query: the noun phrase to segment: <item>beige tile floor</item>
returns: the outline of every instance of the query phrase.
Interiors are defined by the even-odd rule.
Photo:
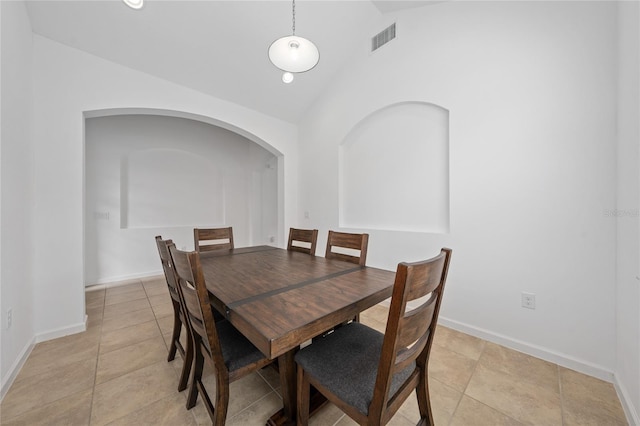
[[[185,410],[186,392],[179,393],[176,389],[182,362],[179,355],[169,364],[166,359],[172,321],[170,300],[163,277],[153,277],[86,293],[88,328],[86,332],[41,343],[35,347],[0,406],[0,424],[5,425],[189,425],[210,424],[208,415],[200,400],[193,410]],[[559,366],[444,327],[438,327],[430,363],[430,387],[436,425],[626,425],[625,417],[612,385]],[[281,406],[278,378],[269,368],[231,384],[231,398],[227,423],[231,425],[264,425],[266,419]],[[328,405],[310,422],[315,425],[349,425],[354,423],[334,406]],[[392,426],[416,424],[418,417],[416,398],[410,398],[391,421]],[[361,314],[362,322],[383,331],[387,313],[386,307],[377,306]],[[205,384],[213,390],[216,385],[209,379]]]

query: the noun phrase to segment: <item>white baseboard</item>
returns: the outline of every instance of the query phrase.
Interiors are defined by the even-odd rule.
[[[620,382],[618,377],[611,371],[604,367],[541,347],[460,322],[440,316],[437,322],[446,327],[483,339],[527,354],[608,382],[613,384],[626,416],[629,425],[634,426],[640,426],[640,416],[624,385]]]
[[[19,372],[25,363],[34,347],[36,342],[34,337],[23,349],[7,373],[2,379],[2,384],[0,388],[0,401],[2,401],[11,386],[15,380]]]
[[[496,333],[440,316],[437,322],[444,326],[515,350],[559,365],[602,380],[612,383],[614,382],[614,375],[612,371],[602,366],[575,358],[571,356],[553,351],[552,350]]]
[[[84,321],[81,323],[75,324],[57,329],[51,330],[41,333],[37,334],[34,339],[35,339],[35,343],[38,343],[62,337],[69,335],[78,333],[86,331],[87,316],[85,315]]]
[[[27,345],[23,349],[12,366],[10,368],[6,376],[2,378],[2,384],[0,390],[0,401],[2,400],[15,380],[18,374],[28,358],[36,344],[41,342],[81,332],[86,331],[87,315],[82,323],[60,328],[35,335]]]
[[[145,278],[152,276],[163,275],[163,270],[156,270],[142,273],[139,273],[124,275],[108,277],[101,278],[92,283],[88,283],[84,286],[89,287],[99,285],[110,284],[120,282],[124,282],[130,280]]]
[[[635,408],[626,388],[619,380],[618,376],[614,374],[614,383],[613,383],[621,403],[627,419],[627,422],[632,426],[640,426],[640,416],[636,408]]]

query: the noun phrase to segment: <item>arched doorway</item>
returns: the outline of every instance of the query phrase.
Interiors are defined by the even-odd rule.
[[[282,219],[278,217],[278,188],[282,184],[279,169],[282,155],[259,138],[214,119],[172,111],[158,110],[118,109],[85,113],[85,159],[84,270],[85,286],[136,278],[161,273],[153,238],[156,234],[173,239],[179,248],[192,249],[192,231],[194,227],[234,226],[236,245],[278,244]]]

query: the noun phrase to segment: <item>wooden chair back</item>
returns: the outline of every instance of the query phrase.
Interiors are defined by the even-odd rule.
[[[301,252],[315,256],[318,233],[318,229],[302,229],[290,228],[289,239],[288,241],[287,250]],[[299,245],[298,242],[306,243],[306,245]]]
[[[297,363],[297,424],[303,426],[308,424],[311,385],[360,425],[386,425],[410,395],[416,390],[420,418],[419,425],[434,425],[429,395],[428,374],[428,363],[450,262],[451,250],[443,248],[438,256],[425,261],[399,264],[396,273],[386,329],[384,335],[372,328],[356,322],[346,324],[302,349],[294,356]]]
[[[447,276],[452,251],[444,247],[439,255],[429,260],[412,263],[402,263],[398,265],[376,382],[375,389],[369,412],[369,419],[378,419],[382,425],[388,421],[416,387],[419,402],[428,401],[427,367]],[[388,395],[394,374],[404,369],[415,361],[417,367],[395,395]],[[408,310],[408,303],[421,298],[417,307]],[[434,425],[430,408],[428,412],[429,424]]]
[[[334,258],[358,264],[363,266],[366,264],[366,260],[369,235],[365,233],[360,234],[337,232],[329,230],[325,254],[325,258]],[[359,251],[359,255],[344,252],[334,251],[335,247],[352,250]]]
[[[202,400],[213,424],[221,426],[225,425],[230,397],[230,383],[273,362],[267,358],[228,321],[222,320],[215,322],[213,308],[210,303],[209,293],[206,285],[198,252],[186,252],[178,250],[172,245],[170,251],[177,277],[178,289],[188,322],[192,337],[195,359],[192,367],[191,384],[186,403],[187,410],[196,406],[198,394],[202,394]],[[202,380],[205,356],[212,360],[215,371],[216,391],[214,404]]]
[[[180,300],[178,292],[175,274],[172,264],[169,249],[169,247],[175,245],[172,240],[163,240],[161,236],[156,236],[155,239],[167,285],[172,299],[179,304]]]
[[[232,227],[228,227],[224,228],[212,228],[204,229],[194,228],[194,246],[196,252],[204,252],[213,250],[224,249],[230,250],[234,249],[233,231]]]
[[[189,329],[188,321],[184,313],[183,305],[178,291],[176,274],[170,252],[170,248],[176,245],[170,240],[163,240],[160,235],[155,237],[166,281],[172,301],[174,320],[170,346],[167,361],[172,361],[175,357],[176,351],[180,352],[183,358],[183,365],[178,387],[179,392],[186,389],[193,359],[193,346],[192,335]],[[186,331],[186,342],[184,346],[181,342],[180,338],[184,324]]]
[[[212,309],[201,266],[198,252],[187,252],[179,250],[173,245],[170,251],[176,273],[178,289],[181,295],[187,319],[197,348],[202,342],[214,364],[217,374],[228,378],[228,371],[225,365],[215,324]]]

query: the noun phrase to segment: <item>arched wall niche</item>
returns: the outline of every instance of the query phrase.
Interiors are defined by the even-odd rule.
[[[86,286],[147,276],[160,270],[154,240],[155,235],[171,238],[180,249],[193,250],[193,227],[233,226],[236,245],[279,244],[283,226],[283,154],[265,141],[245,130],[213,118],[178,111],[134,108],[121,108],[84,112],[84,239],[83,246]]]
[[[422,101],[407,101],[389,105],[375,111],[356,124],[343,140],[339,148],[339,226],[343,228],[434,233],[449,233],[449,111],[441,106]]]

